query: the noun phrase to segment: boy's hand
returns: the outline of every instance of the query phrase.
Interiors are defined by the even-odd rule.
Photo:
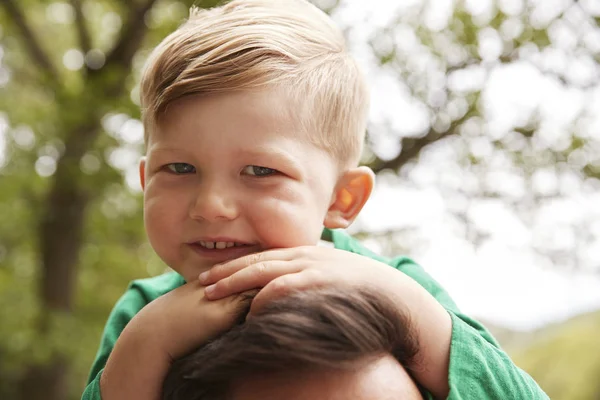
[[[141,310],[126,326],[117,341],[113,350],[108,359],[100,381],[102,398],[106,400],[127,399],[153,400],[161,398],[163,380],[171,365],[172,361],[186,354],[232,326],[242,310],[249,303],[249,294],[235,294],[216,301],[210,301],[205,298],[204,287],[196,280],[186,284],[154,300]]]
[[[205,296],[204,286],[198,281],[186,283],[186,284],[156,299],[141,310],[132,321],[140,318],[140,325],[158,339],[161,339],[159,343],[173,361],[179,358],[231,327],[245,307],[249,305],[251,297],[241,291],[224,296],[217,301],[209,301]]]
[[[252,289],[262,288],[252,302],[251,314],[273,299],[283,296],[290,292],[320,286],[369,286],[382,293],[394,301],[399,309],[408,312],[419,343],[419,352],[416,357],[414,364],[409,366],[415,379],[437,398],[446,398],[449,392],[448,374],[450,346],[452,334],[452,322],[449,314],[426,290],[409,277],[388,265],[363,256],[336,249],[312,246],[273,250],[249,255],[226,263],[217,265],[210,270],[200,275],[199,280],[202,285],[210,285],[205,290],[207,299],[218,300],[233,294]]]
[[[273,250],[249,255],[218,265],[200,275],[199,282],[208,286],[205,291],[207,299],[216,300],[247,290],[262,288],[252,303],[251,313],[255,312],[268,302],[289,292],[317,287],[343,284],[367,286],[374,285],[381,289],[392,278],[398,278],[398,272],[387,265],[365,257],[345,251],[314,246],[303,246],[294,248]],[[397,286],[393,286],[393,295],[397,294]],[[402,274],[404,279],[410,279]]]

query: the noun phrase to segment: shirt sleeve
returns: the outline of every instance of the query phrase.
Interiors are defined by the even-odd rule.
[[[148,302],[144,295],[134,286],[128,289],[122,297],[118,300],[110,314],[103,333],[100,346],[90,372],[87,385],[82,396],[82,400],[101,400],[100,385],[100,378],[109,356],[119,336],[127,324]]]
[[[448,400],[486,399],[494,400],[509,399],[524,399],[539,400],[549,398],[529,375],[514,364],[508,355],[497,346],[494,341],[488,340],[487,336],[491,337],[484,328],[475,321],[463,315],[450,312],[453,326],[451,346],[449,380],[450,388]]]
[[[531,377],[524,371],[516,366],[485,327],[475,320],[461,313],[455,303],[444,289],[418,265],[407,258],[397,258],[392,265],[415,280],[439,301],[450,314],[452,321],[452,334],[450,354],[449,379],[450,392],[447,400],[468,400],[475,399],[498,400],[514,399],[533,400],[550,399]]]
[[[84,391],[82,395],[82,400],[101,400],[100,383],[101,374],[103,370],[102,368],[96,375],[91,382],[89,382]]]

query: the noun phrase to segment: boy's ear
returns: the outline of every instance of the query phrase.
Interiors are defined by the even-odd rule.
[[[147,158],[143,157],[140,159],[139,168],[139,173],[140,183],[143,191],[145,188],[145,169],[146,159]]]
[[[339,179],[333,194],[332,200],[324,221],[324,226],[330,229],[343,228],[347,228],[354,220],[363,207],[370,196],[374,185],[374,173],[370,168],[362,166],[348,170]]]

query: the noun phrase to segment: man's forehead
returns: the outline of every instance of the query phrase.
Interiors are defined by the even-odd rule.
[[[314,399],[335,400],[423,400],[417,387],[403,367],[390,355],[385,355],[380,357],[368,359],[363,363],[357,364],[357,368],[350,370],[317,369],[300,371],[294,370],[259,376],[248,377],[233,385],[233,400],[310,400]]]

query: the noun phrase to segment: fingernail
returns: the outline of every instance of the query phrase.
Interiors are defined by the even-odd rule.
[[[207,297],[209,297],[214,293],[215,289],[215,285],[214,284],[205,288],[205,293]]]
[[[208,279],[209,275],[209,271],[204,271],[206,272],[201,273],[198,278],[200,282],[204,282]]]

